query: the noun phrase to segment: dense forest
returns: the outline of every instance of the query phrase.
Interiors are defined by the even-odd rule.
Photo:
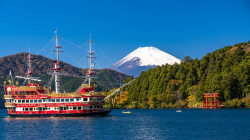
[[[3,85],[4,81],[7,81],[11,79],[10,75],[9,77],[9,72],[11,69],[13,77],[16,76],[24,75],[27,70],[27,59],[28,53],[17,53],[19,54],[11,55],[0,58],[0,108],[4,108],[4,104],[3,95],[4,94]],[[61,72],[70,74],[70,76],[61,76],[60,79],[61,83],[61,87],[60,88],[61,92],[64,92],[64,90],[68,92],[72,92],[76,90],[82,83],[84,80],[83,76],[85,75],[87,69],[84,69],[73,66],[67,63],[61,61],[60,64],[61,68],[62,68]],[[99,77],[98,78],[93,80],[98,83],[97,91],[108,90],[120,86],[120,83],[123,83],[125,79],[129,77],[128,75],[109,69],[95,69],[96,73],[95,77]],[[51,79],[51,75],[47,75],[46,73],[50,70],[53,65],[53,60],[45,57],[41,55],[32,55],[33,59],[32,60],[32,72],[34,73],[33,77],[39,77],[42,81],[39,83],[46,85],[47,85],[50,79]],[[19,82],[19,84],[23,85],[23,80],[21,79],[14,78],[14,83]],[[54,81],[53,79],[52,85],[52,89],[54,89]]]
[[[11,55],[0,58],[0,88],[3,89],[3,82],[8,80],[11,79],[9,75],[9,72],[11,69],[13,77],[16,76],[25,75],[25,74],[27,70],[27,59],[28,53],[17,53],[19,54]],[[61,61],[60,63],[60,67],[62,68],[61,72],[64,73],[68,73],[71,75],[69,76],[62,76],[60,77],[61,85],[61,91],[66,90],[69,92],[75,91],[81,84],[84,80],[83,75],[84,77],[87,69],[84,69],[73,66],[67,63]],[[97,90],[100,91],[104,89],[108,90],[120,86],[120,82],[124,82],[125,79],[129,77],[128,75],[109,69],[95,69],[96,73],[95,77],[98,77],[98,79],[94,79],[99,85]],[[32,72],[35,74],[32,76],[38,77],[42,80],[42,84],[46,85],[50,79],[51,75],[47,75],[47,72],[51,71],[53,69],[51,69],[53,65],[53,60],[45,57],[41,55],[30,55],[33,57],[32,62]],[[23,81],[22,79],[18,79],[14,78],[14,81],[17,82],[17,81],[22,85]],[[3,90],[0,90],[0,97],[3,97]],[[54,79],[52,83],[52,88],[54,88]]]
[[[212,53],[209,53],[200,60],[191,58],[187,55],[180,64],[168,65],[168,64],[149,69],[147,72],[143,71],[137,79],[130,85],[122,89],[122,93],[113,97],[112,101],[114,107],[119,108],[182,108],[186,107],[191,108],[200,108],[204,100],[203,93],[208,93],[219,92],[219,100],[224,107],[250,107],[249,99],[250,87],[250,41],[247,43],[240,43],[233,46],[227,46]],[[124,80],[127,82],[133,78]]]

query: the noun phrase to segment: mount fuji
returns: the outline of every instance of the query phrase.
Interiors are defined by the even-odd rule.
[[[122,59],[109,67],[109,69],[113,69],[120,72],[137,77],[139,76],[142,71],[146,71],[150,68],[155,68],[156,66],[160,66],[167,63],[171,65],[172,65],[175,63],[176,63],[180,64],[181,60],[173,56],[154,47],[150,46],[151,47],[140,47],[134,51],[132,52]]]

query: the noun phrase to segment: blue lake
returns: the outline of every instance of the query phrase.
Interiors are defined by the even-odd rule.
[[[34,118],[8,118],[7,111],[2,109],[0,112],[0,139],[85,139],[89,140],[98,139],[107,140],[114,139],[118,140],[129,139],[201,139],[250,139],[250,109],[218,109],[214,110],[192,109],[182,109],[182,113],[177,113],[175,109],[159,109],[151,110],[147,109],[143,110],[129,110],[132,114],[122,114],[123,110],[117,109],[113,110],[108,117],[72,117],[68,118],[64,117]]]

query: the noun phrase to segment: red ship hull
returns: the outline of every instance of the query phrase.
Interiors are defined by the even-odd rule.
[[[29,52],[28,59],[28,69],[27,76],[16,76],[17,78],[26,79],[21,87],[17,81],[15,86],[14,84],[11,72],[10,73],[12,80],[9,80],[9,85],[5,80],[4,85],[4,91],[5,93],[4,98],[6,101],[5,106],[7,109],[10,117],[42,117],[63,116],[67,117],[94,116],[107,116],[111,110],[103,108],[105,104],[105,100],[107,93],[105,92],[94,92],[97,87],[97,82],[92,81],[92,77],[95,73],[92,67],[95,65],[91,63],[93,58],[92,55],[94,54],[91,50],[91,39],[90,42],[90,52],[88,57],[90,60],[90,67],[86,73],[85,80],[77,90],[68,94],[65,89],[60,91],[61,82],[59,76],[68,76],[68,73],[60,73],[61,66],[60,68],[59,54],[61,46],[58,43],[58,35],[55,35],[57,47],[56,45],[57,58],[54,62],[53,73],[49,72],[46,74],[52,75],[50,80],[47,85],[43,85],[39,83],[33,83],[30,81],[42,81],[37,77],[31,77],[32,74],[31,69],[31,55]],[[55,91],[51,90],[52,79],[55,79]],[[26,80],[28,80],[28,84],[24,85]],[[87,82],[88,80],[88,84],[83,84]]]

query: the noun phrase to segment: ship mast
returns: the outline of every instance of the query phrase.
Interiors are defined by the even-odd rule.
[[[40,78],[38,77],[31,77],[32,73],[33,74],[31,70],[32,66],[31,58],[32,60],[33,58],[31,56],[30,50],[30,46],[29,46],[28,61],[28,65],[27,63],[28,67],[26,74],[28,76],[15,76],[16,78],[25,79],[23,83],[24,85],[27,79],[28,80],[28,84],[32,83],[31,82],[31,80],[36,81],[42,81],[38,79]]]
[[[93,58],[97,58],[92,56],[92,55],[96,53],[92,52],[91,48],[91,44],[93,43],[95,43],[91,41],[91,33],[90,35],[90,39],[89,42],[88,40],[90,49],[89,56],[87,56],[90,60],[90,68],[89,69],[86,73],[87,76],[88,74],[89,80],[89,87],[91,87],[91,78],[93,74],[95,74],[94,70],[93,72],[93,67],[94,65],[92,59]]]
[[[28,78],[28,82],[29,84],[31,80],[31,76],[33,73],[31,71],[31,58],[32,60],[30,53],[30,47],[29,45],[29,49],[28,60],[28,70],[26,74],[27,74]]]
[[[59,89],[60,85],[60,81],[59,76],[62,75],[70,75],[67,73],[62,73],[58,72],[63,68],[60,68],[59,53],[61,52],[65,52],[63,51],[58,50],[61,48],[61,45],[58,45],[58,38],[60,38],[57,34],[57,30],[55,31],[56,33],[56,37],[55,35],[56,41],[56,50],[52,50],[55,51],[57,54],[57,59],[58,60],[54,61],[54,67],[51,69],[53,69],[53,73],[47,73],[51,75],[52,75],[52,79],[54,75],[55,77],[55,87],[56,93],[60,93]]]

